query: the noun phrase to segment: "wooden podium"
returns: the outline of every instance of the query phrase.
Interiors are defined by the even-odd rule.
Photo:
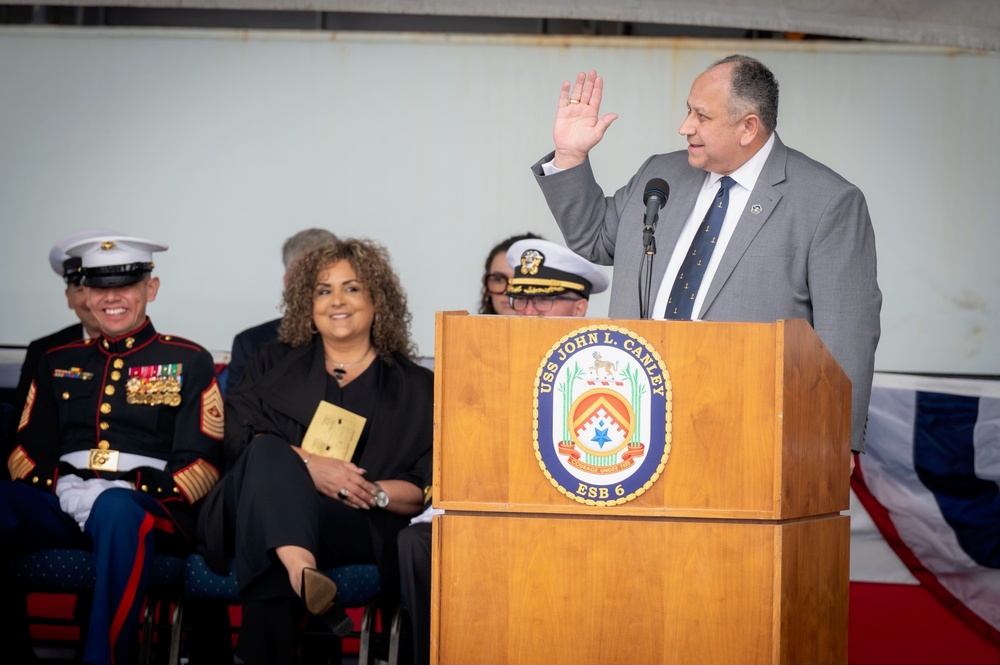
[[[810,326],[800,319],[769,324],[469,316],[463,313],[437,313],[436,331],[434,503],[447,512],[433,523],[431,663],[847,663],[849,518],[839,513],[849,508],[850,382]],[[651,486],[621,505],[590,505],[547,478],[533,444],[539,366],[561,342],[590,327],[631,332],[657,351],[669,376],[672,411],[666,462]]]

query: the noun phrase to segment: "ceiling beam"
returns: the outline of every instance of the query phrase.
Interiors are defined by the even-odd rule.
[[[1000,52],[1000,2],[992,0],[836,0],[593,0],[77,0],[53,0],[46,5],[184,9],[248,10],[339,12],[411,15],[569,19],[699,26],[800,33],[813,35],[952,47]]]

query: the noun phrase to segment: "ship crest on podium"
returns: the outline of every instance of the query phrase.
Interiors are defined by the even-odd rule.
[[[535,380],[534,444],[536,457],[545,476],[558,491],[579,503],[598,506],[621,505],[645,493],[661,475],[671,449],[672,389],[669,374],[660,354],[641,336],[621,326],[595,325],[573,330],[556,342],[541,361]]]

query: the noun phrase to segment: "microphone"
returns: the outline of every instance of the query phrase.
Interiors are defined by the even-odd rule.
[[[639,270],[639,281],[638,288],[639,292],[640,318],[645,319],[649,317],[649,300],[652,289],[652,261],[656,251],[654,232],[659,210],[663,208],[669,196],[669,186],[667,182],[659,177],[648,180],[643,197],[643,202],[646,206],[643,233],[643,252]]]
[[[648,181],[643,197],[643,201],[646,206],[643,233],[643,246],[646,254],[651,255],[655,254],[655,240],[653,236],[658,218],[658,212],[665,204],[669,195],[669,186],[666,181],[660,178],[653,178]]]
[[[663,208],[669,196],[669,186],[667,182],[659,177],[648,180],[643,197],[643,201],[646,206],[646,210],[644,222],[646,226],[655,229],[659,210]]]

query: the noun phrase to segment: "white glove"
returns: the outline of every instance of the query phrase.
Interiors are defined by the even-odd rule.
[[[428,506],[422,513],[412,518],[409,524],[427,523],[431,523],[433,515],[442,515],[446,512],[442,509],[435,508],[432,506]]]
[[[90,479],[86,480],[74,475],[61,476],[57,481],[55,493],[59,499],[61,510],[76,519],[82,531],[97,498],[102,492],[115,487],[121,488],[134,489],[132,483],[122,480]]]

